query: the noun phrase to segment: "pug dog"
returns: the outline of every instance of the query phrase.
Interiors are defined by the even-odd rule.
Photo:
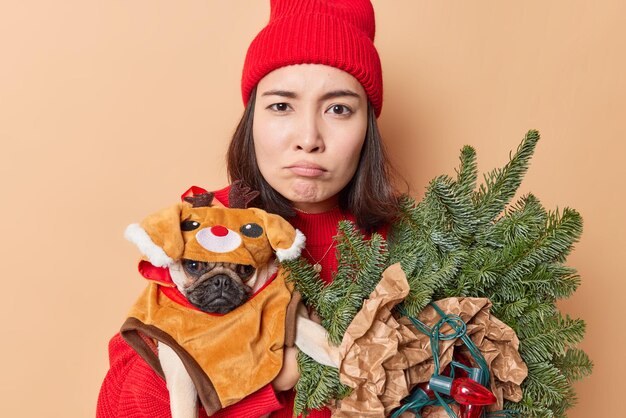
[[[183,202],[149,216],[139,224],[130,224],[124,235],[139,248],[144,257],[139,266],[140,273],[151,283],[133,307],[121,331],[123,338],[165,379],[170,395],[172,418],[198,417],[198,399],[210,415],[268,384],[280,370],[282,363],[282,352],[288,319],[285,312],[291,300],[291,289],[286,282],[286,275],[277,262],[298,258],[306,240],[303,235],[282,218],[256,208],[245,208],[255,193],[235,183],[229,197],[230,208],[226,208],[213,201],[213,195],[193,186],[182,197]],[[223,367],[224,362],[240,368],[229,372],[225,379]],[[237,329],[254,331],[260,335],[250,335]],[[236,383],[229,383],[227,379],[242,379]],[[292,324],[295,330],[295,310]],[[265,343],[268,347],[254,348]]]

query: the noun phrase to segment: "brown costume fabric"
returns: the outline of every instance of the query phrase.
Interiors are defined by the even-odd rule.
[[[172,347],[182,360],[195,385],[204,408],[209,415],[224,407],[235,403],[269,383],[275,378],[282,366],[286,326],[291,329],[296,318],[286,318],[287,307],[291,298],[291,286],[285,282],[285,273],[280,268],[277,277],[250,300],[236,309],[224,315],[212,315],[177,304],[162,293],[156,283],[150,283],[129,313],[129,317],[121,329],[122,336],[159,374],[163,375],[157,356],[143,338],[142,333]]]
[[[416,329],[408,319],[392,313],[391,309],[405,298],[410,289],[400,265],[394,264],[384,271],[381,281],[347,329],[340,347],[342,360],[340,368],[340,381],[354,389],[350,396],[338,402],[332,417],[376,417],[387,416],[394,409],[400,406],[400,401],[407,396],[416,384],[429,381],[434,371],[434,365],[429,337]],[[527,368],[518,352],[519,340],[512,329],[489,313],[491,302],[484,298],[449,298],[435,302],[445,313],[459,315],[467,324],[467,334],[482,353],[491,371],[491,389],[499,401],[488,410],[501,409],[504,399],[519,401],[522,396],[520,385],[527,375]],[[440,341],[440,366],[442,371],[452,359],[454,349],[461,350],[465,347],[461,340]],[[419,320],[432,327],[441,318],[433,308],[428,306],[418,316]],[[433,418],[447,415],[441,407],[423,409],[421,416]],[[452,330],[444,325],[441,332],[448,333]],[[409,417],[414,414],[402,414]]]

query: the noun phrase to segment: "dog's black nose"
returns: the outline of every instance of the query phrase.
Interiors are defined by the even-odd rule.
[[[217,290],[226,290],[230,288],[231,284],[231,280],[228,276],[224,275],[217,275],[212,279],[211,283],[213,287]]]

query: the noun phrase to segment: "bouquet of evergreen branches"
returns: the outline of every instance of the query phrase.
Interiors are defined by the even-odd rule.
[[[528,377],[522,385],[523,399],[517,403],[506,401],[505,409],[519,412],[524,417],[563,417],[576,399],[571,383],[591,373],[592,363],[583,351],[575,347],[584,338],[585,322],[560,314],[555,301],[571,296],[581,282],[576,270],[563,263],[582,233],[582,219],[574,209],[547,211],[533,194],[524,195],[514,205],[509,205],[526,173],[539,136],[538,131],[530,130],[507,165],[484,175],[484,183],[477,189],[476,151],[468,145],[462,149],[456,179],[444,174],[431,181],[423,200],[418,203],[406,195],[401,199],[401,218],[392,226],[387,243],[379,234],[373,234],[368,241],[354,224],[344,221],[339,224],[337,240],[339,268],[331,284],[325,287],[311,266],[302,259],[286,263],[296,287],[302,293],[305,303],[314,307],[320,315],[331,344],[339,345],[348,326],[379,281],[382,273],[389,265],[400,262],[411,289],[403,304],[404,310],[414,317],[431,301],[454,296],[486,297],[493,303],[491,313],[515,330],[520,340],[520,352],[529,369]],[[340,399],[349,393],[349,388],[340,383],[338,369],[319,364],[301,352],[298,359],[301,377],[296,386],[295,415],[319,408],[335,399]]]

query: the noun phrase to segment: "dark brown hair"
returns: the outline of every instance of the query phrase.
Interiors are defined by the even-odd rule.
[[[339,206],[342,211],[353,213],[358,226],[366,231],[371,231],[393,221],[398,213],[398,198],[391,179],[391,171],[382,142],[373,108],[368,102],[368,126],[357,169],[352,179],[339,193]],[[231,141],[227,154],[227,170],[230,181],[241,180],[253,189],[259,191],[259,196],[254,203],[264,210],[289,218],[296,215],[289,201],[272,188],[263,177],[257,165],[252,130],[256,89],[254,89]]]

